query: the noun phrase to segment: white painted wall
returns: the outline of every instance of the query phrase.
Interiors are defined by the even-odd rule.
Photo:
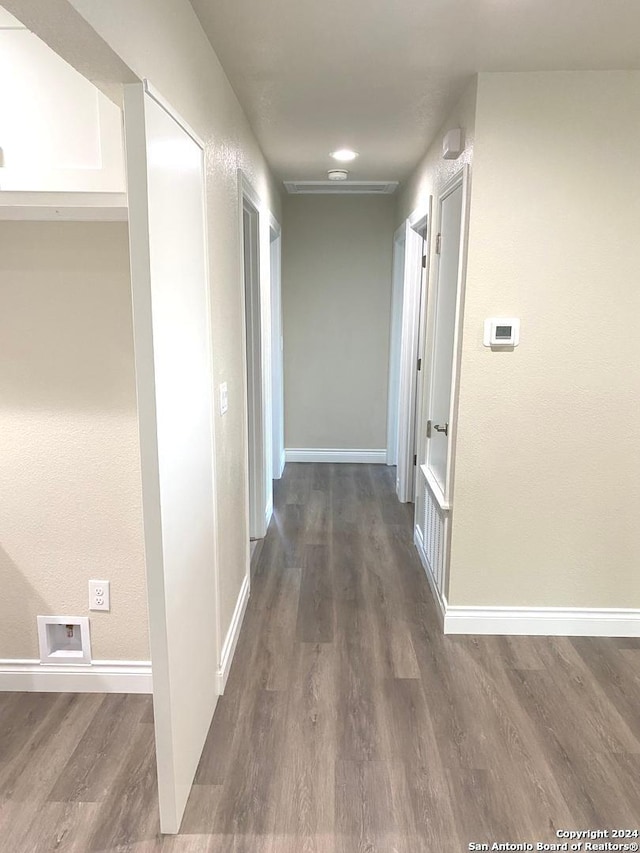
[[[124,223],[68,223],[0,222],[0,433],[2,437],[0,457],[0,658],[38,659],[36,614],[90,616],[93,658],[105,660],[149,660],[133,344],[127,227]],[[91,578],[111,580],[111,612],[89,612],[87,580]]]
[[[266,206],[279,218],[281,192],[274,181],[245,116],[213,50],[187,0],[113,0],[108,4],[95,0],[6,0],[5,5],[31,28],[56,47],[71,64],[76,64],[108,91],[116,91],[119,82],[146,77],[206,142],[208,237],[209,247],[214,380],[216,388],[225,380],[229,387],[229,411],[223,416],[215,413],[217,491],[216,499],[219,523],[220,597],[222,635],[228,630],[249,564],[247,523],[246,423],[244,402],[246,383],[243,352],[242,259],[237,170],[242,167]],[[267,270],[269,253],[267,223],[263,238]]]
[[[2,153],[0,164],[0,190],[50,192],[125,192],[121,113],[116,105],[14,18],[1,8],[0,13],[0,78],[4,82],[0,89],[0,146]]]
[[[285,397],[285,444],[287,448],[380,449],[386,448],[387,399],[394,199],[390,197],[303,196],[289,196],[284,205],[282,261],[284,328]]]
[[[575,72],[567,73],[480,74],[479,79],[454,497],[454,511],[449,602],[458,605],[640,607],[640,475],[640,303],[639,272],[640,173],[636,161],[640,138],[640,72]],[[521,317],[521,344],[513,353],[494,352],[482,346],[482,321],[489,316]]]

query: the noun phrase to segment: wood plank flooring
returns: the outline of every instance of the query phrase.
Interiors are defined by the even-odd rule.
[[[542,638],[443,637],[429,588],[412,543],[411,507],[398,504],[393,491],[394,471],[383,466],[289,464],[276,488],[275,515],[267,537],[256,552],[251,597],[226,692],[217,708],[179,836],[161,839],[158,834],[152,716],[149,696],[0,694],[0,850],[15,853],[35,851],[157,851],[225,853],[460,853],[473,841],[554,841],[556,829],[640,828],[640,641]]]

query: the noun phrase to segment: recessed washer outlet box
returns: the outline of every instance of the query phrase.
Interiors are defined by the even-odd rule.
[[[37,618],[41,664],[91,665],[91,651],[89,621],[89,617],[65,616],[38,616]]]

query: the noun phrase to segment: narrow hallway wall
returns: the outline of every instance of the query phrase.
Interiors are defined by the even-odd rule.
[[[348,197],[327,195],[319,197],[301,196],[287,197],[284,204],[282,278],[283,284],[285,399],[285,446],[289,449],[384,449],[386,445],[386,422],[394,197]]]

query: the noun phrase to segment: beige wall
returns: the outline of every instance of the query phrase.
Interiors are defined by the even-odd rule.
[[[125,223],[66,223],[0,222],[0,434],[2,438],[0,478],[0,658],[38,658],[36,615],[90,615],[94,659],[148,660],[147,623],[130,290],[127,227]],[[89,612],[87,580],[91,578],[111,580],[111,613]]]
[[[287,197],[284,207],[282,254],[285,398],[285,447],[290,448],[376,449],[386,448],[386,416],[394,199],[389,197],[348,197],[326,195]]]
[[[210,272],[215,383],[228,382],[229,410],[222,418],[216,411],[216,459],[222,636],[227,632],[248,563],[246,512],[246,465],[244,387],[242,281],[237,170],[240,166],[277,219],[280,215],[280,190],[274,181],[245,116],[188,0],[116,0],[106,3],[95,0],[8,0],[3,4],[109,92],[114,90],[114,75],[129,79],[146,77],[206,142]],[[107,44],[94,44],[94,34],[86,31],[87,22]]]
[[[640,143],[640,72],[580,73],[480,74],[472,187],[471,222],[462,362],[449,601],[458,605],[640,607],[640,333],[639,241],[640,181],[636,152]],[[498,315],[521,317],[521,345],[512,353],[493,352],[482,346],[483,318]]]
[[[434,211],[436,197],[448,180],[466,164],[471,163],[473,154],[475,122],[477,78],[474,77],[456,105],[451,111],[438,134],[434,138],[425,155],[412,174],[401,186],[397,194],[397,201],[395,215],[396,228],[416,210],[423,210],[427,208],[430,196],[434,197]],[[464,134],[464,151],[457,160],[443,160],[442,155],[443,138],[448,130],[460,127]],[[432,236],[435,240],[435,229],[432,229]]]

